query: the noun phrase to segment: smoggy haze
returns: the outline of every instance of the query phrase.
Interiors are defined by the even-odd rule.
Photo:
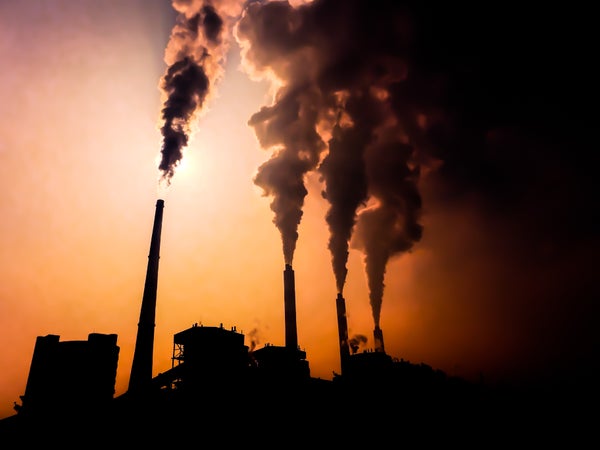
[[[298,343],[306,351],[312,376],[328,378],[340,370],[335,307],[336,293],[344,291],[350,335],[363,348],[370,348],[375,324],[384,331],[386,352],[395,357],[428,364],[454,375],[498,381],[549,381],[591,374],[598,338],[594,322],[598,312],[596,203],[592,173],[597,166],[586,103],[591,89],[589,16],[572,11],[528,10],[521,5],[503,4],[503,9],[391,1],[254,2],[240,18],[241,2],[221,2],[107,1],[34,0],[0,3],[0,55],[4,69],[0,77],[0,160],[3,166],[0,235],[0,417],[8,416],[24,390],[36,336],[56,333],[64,340],[85,340],[90,332],[117,333],[120,351],[116,393],[127,390],[157,195],[165,199],[157,299],[154,374],[171,368],[172,335],[197,322],[238,327],[250,347],[284,343],[282,269],[290,262],[295,270]]]

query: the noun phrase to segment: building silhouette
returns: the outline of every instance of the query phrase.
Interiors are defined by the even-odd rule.
[[[297,445],[318,435],[324,443],[356,445],[356,439],[368,437],[372,443],[387,442],[401,432],[425,440],[429,436],[417,434],[420,429],[452,425],[454,433],[471,436],[473,427],[492,433],[503,427],[505,433],[527,430],[527,416],[517,413],[507,419],[501,413],[517,399],[512,393],[494,391],[446,374],[425,364],[415,364],[387,355],[383,345],[383,332],[378,326],[374,331],[376,349],[359,352],[349,344],[344,298],[339,293],[336,300],[341,372],[329,380],[312,377],[306,353],[298,344],[295,305],[295,280],[292,266],[285,264],[284,272],[285,346],[269,345],[250,351],[243,334],[233,327],[193,325],[173,335],[172,367],[152,377],[152,359],[161,226],[164,201],[157,200],[144,293],[128,392],[114,397],[119,351],[116,334],[91,333],[86,341],[61,341],[58,335],[39,336],[36,341],[25,392],[13,415],[0,421],[0,435],[19,439],[22,444],[43,434],[46,443],[82,445],[74,436],[85,435],[97,445],[113,445],[116,439],[138,445],[153,445],[164,441],[188,442],[218,438],[225,444],[272,442],[273,436],[284,436],[278,446]],[[526,404],[537,405],[537,397]]]

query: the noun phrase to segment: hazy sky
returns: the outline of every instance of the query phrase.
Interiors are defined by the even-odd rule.
[[[177,2],[141,0],[32,0],[21,2],[0,0],[0,151],[2,199],[0,205],[0,417],[8,416],[24,391],[36,337],[55,333],[63,340],[85,340],[91,332],[117,334],[120,348],[116,395],[127,389],[143,289],[156,198],[165,199],[156,316],[154,374],[170,369],[174,334],[196,324],[233,327],[245,334],[247,346],[284,345],[283,270],[287,261],[295,270],[298,343],[307,353],[312,376],[330,379],[340,370],[335,299],[341,289],[346,300],[350,336],[364,335],[370,349],[375,323],[382,327],[387,354],[472,379],[515,382],[592,376],[598,349],[597,204],[593,175],[598,164],[587,105],[591,79],[589,15],[528,9],[505,3],[501,9],[430,5],[426,2],[323,0],[310,3],[254,2],[240,20],[241,1]],[[183,74],[170,85],[196,100],[183,104],[167,101],[164,74]],[[159,186],[159,177],[167,173],[171,184]],[[178,12],[189,15],[175,27]],[[199,23],[189,11],[201,11]]]

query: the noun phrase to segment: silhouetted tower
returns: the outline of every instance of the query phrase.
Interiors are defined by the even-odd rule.
[[[114,394],[119,351],[116,334],[89,333],[87,341],[60,341],[60,336],[56,335],[37,336],[25,393],[21,398],[23,403],[18,412],[24,415],[54,417],[58,414],[82,414],[86,416],[95,411],[109,407]]]
[[[375,351],[385,353],[383,336],[383,332],[379,326],[376,326],[374,330],[374,337]]]
[[[284,298],[285,320],[285,347],[294,351],[298,349],[297,327],[296,320],[295,289],[295,283],[294,272],[290,264],[286,264],[284,272]]]
[[[159,260],[161,232],[164,200],[157,200],[149,255],[144,289],[132,366],[129,383],[129,391],[139,391],[149,386],[152,379],[153,351],[155,324],[155,317]]]
[[[341,371],[343,375],[347,365],[349,356],[350,355],[348,337],[348,328],[347,321],[345,300],[341,293],[337,293],[336,303],[337,317],[340,354]]]

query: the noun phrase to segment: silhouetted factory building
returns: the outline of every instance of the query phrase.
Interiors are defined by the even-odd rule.
[[[235,327],[230,330],[224,328],[222,324],[218,327],[206,326],[195,324],[190,328],[175,334],[172,359],[174,367],[183,364],[192,372],[201,376],[205,374],[209,376],[222,376],[233,373],[245,375],[249,367],[249,360],[248,347],[244,342],[244,334],[238,333]]]
[[[221,325],[217,327],[194,324],[193,326],[174,335],[172,361],[172,367],[165,372],[161,373],[152,380],[152,388],[156,390],[177,391],[189,394],[200,392],[208,386],[218,386],[229,389],[233,386],[244,382],[252,368],[248,348],[244,343],[244,335],[238,332],[234,326],[230,331]]]
[[[38,416],[70,411],[79,412],[108,407],[114,396],[119,351],[116,334],[108,334],[90,333],[87,341],[61,341],[58,335],[38,336],[36,341],[25,391],[19,413],[30,416]]]
[[[122,397],[131,400],[146,395],[202,391],[208,385],[238,386],[248,389],[280,383],[305,385],[312,380],[306,354],[298,345],[296,314],[295,275],[291,265],[286,263],[283,273],[283,291],[285,330],[285,345],[279,346],[269,344],[251,352],[244,342],[244,335],[232,328],[195,325],[174,335],[171,369],[153,377],[154,328],[164,200],[159,199],[156,203],[145,282],[128,390]],[[66,404],[90,403],[95,405],[113,398],[118,355],[115,335],[91,334],[88,342],[75,341],[59,343],[57,336],[38,337],[26,391],[21,411],[51,408],[57,403]],[[342,375],[364,374],[367,365],[365,356],[350,355],[348,347],[348,334],[344,298],[338,293],[337,304]],[[378,362],[391,360],[383,351],[383,335],[378,327],[374,332],[381,350],[377,356]],[[332,384],[321,379],[312,381],[318,385]],[[376,364],[377,371],[383,368],[381,364]],[[368,358],[370,363],[374,356]]]
[[[172,368],[153,377],[152,363],[160,238],[164,201],[157,200],[144,292],[128,391],[114,398],[119,349],[116,335],[91,333],[87,341],[59,342],[59,336],[51,335],[37,338],[26,388],[21,405],[15,405],[17,416],[67,414],[72,418],[87,413],[104,426],[114,422],[127,422],[131,417],[144,418],[132,431],[142,433],[151,425],[180,427],[181,421],[202,419],[207,426],[206,415],[231,418],[231,404],[242,404],[257,407],[274,420],[287,417],[290,412],[316,407],[314,414],[306,423],[328,423],[330,410],[343,411],[347,395],[359,388],[365,393],[364,400],[373,401],[372,390],[380,392],[393,377],[400,379],[406,364],[398,364],[384,351],[382,330],[377,326],[374,332],[376,351],[350,354],[345,301],[340,293],[336,298],[338,332],[342,373],[329,380],[311,377],[306,352],[299,348],[297,335],[294,270],[286,263],[283,274],[284,286],[285,346],[268,345],[250,352],[243,334],[235,329],[194,324],[189,328],[173,335]],[[293,422],[285,420],[288,426],[293,427]]]

